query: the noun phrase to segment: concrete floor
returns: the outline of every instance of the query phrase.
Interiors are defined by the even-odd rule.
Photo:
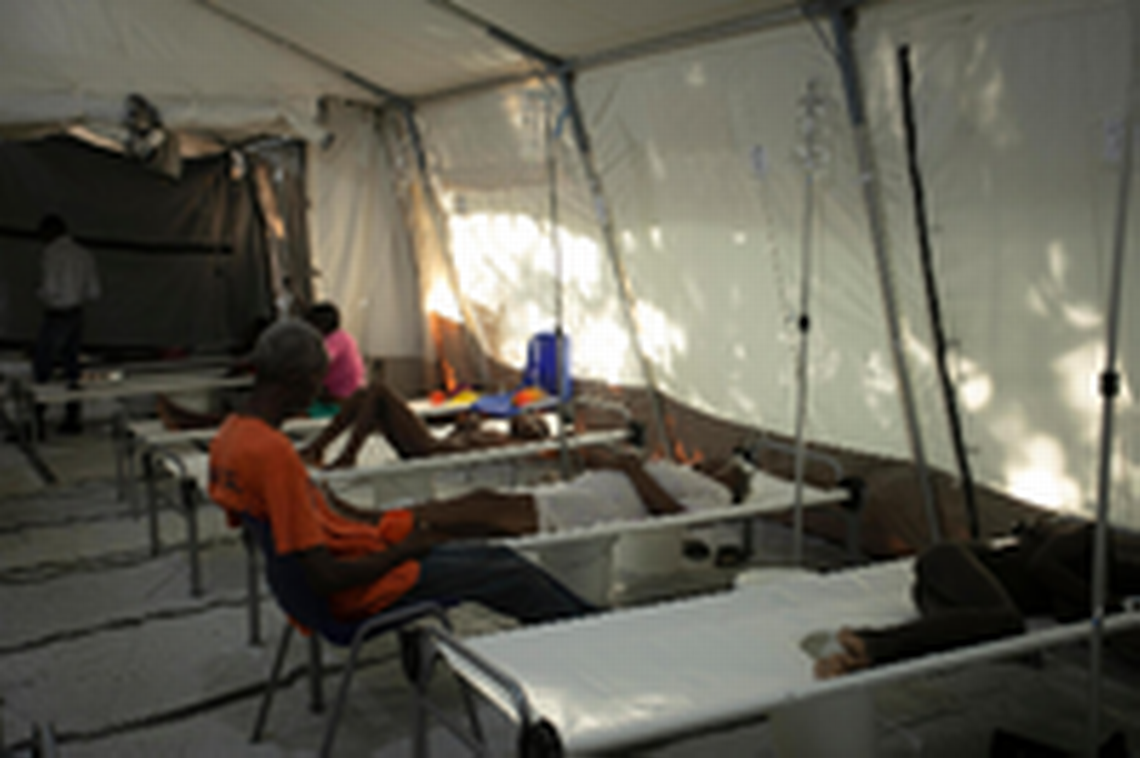
[[[0,445],[0,720],[7,755],[31,755],[29,737],[37,726],[53,734],[60,755],[88,758],[175,756],[297,756],[313,754],[320,740],[322,717],[309,711],[302,669],[304,645],[293,645],[291,684],[279,693],[264,742],[253,746],[247,741],[261,689],[283,621],[271,600],[261,605],[265,644],[248,644],[242,547],[213,507],[202,512],[204,595],[190,597],[183,519],[171,512],[162,513],[163,553],[149,555],[145,518],[117,495],[109,426],[95,417],[81,437],[52,437],[41,447],[44,458],[60,480],[46,487],[13,444]],[[1044,667],[1008,661],[904,682],[876,690],[878,756],[984,756],[996,727],[1064,745],[1081,745],[1086,711],[1085,654],[1078,648],[1048,653]],[[370,666],[354,685],[350,707],[337,740],[338,756],[409,755],[410,691],[400,671],[394,642],[380,639],[369,647]],[[759,723],[696,738],[644,753],[663,756],[775,756],[768,725]],[[1133,749],[1140,747],[1140,672],[1112,664],[1104,681],[1106,726],[1126,729]],[[728,572],[693,563],[676,574],[626,589],[633,602],[651,595],[714,591],[732,581]],[[507,621],[472,605],[455,609],[454,620],[461,635],[481,634],[509,626]],[[757,528],[760,562],[778,564],[791,556],[787,531],[769,524]],[[845,559],[838,547],[808,539],[806,560],[817,567],[838,566]],[[434,730],[433,756],[465,755],[449,736]],[[331,698],[336,676],[326,678],[326,696]],[[336,662],[336,651],[327,652],[326,662]]]

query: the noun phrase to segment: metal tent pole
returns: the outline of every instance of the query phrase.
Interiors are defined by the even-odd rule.
[[[803,485],[806,465],[805,434],[808,401],[809,379],[808,373],[809,339],[811,326],[809,313],[812,271],[812,235],[815,218],[816,174],[821,164],[818,140],[819,122],[824,102],[818,91],[818,82],[813,79],[808,82],[807,90],[801,101],[804,141],[802,158],[804,163],[805,177],[800,286],[800,309],[797,323],[800,339],[796,370],[797,394],[795,426],[793,557],[796,566],[802,563],[803,541]]]
[[[829,9],[837,49],[836,53],[845,91],[849,118],[852,126],[866,210],[877,266],[881,295],[908,436],[932,543],[942,541],[942,532],[935,495],[931,482],[900,329],[893,274],[881,204],[879,180],[869,133],[851,32],[851,12],[840,0]]]
[[[566,426],[568,403],[565,371],[564,338],[564,256],[558,233],[559,210],[558,201],[558,176],[556,148],[560,130],[555,127],[552,109],[553,93],[547,92],[544,98],[543,125],[548,179],[550,242],[554,254],[555,282],[554,306],[555,310],[555,366],[558,397],[557,408],[557,431],[559,442],[559,457],[561,474],[564,480],[570,476],[570,460]]]
[[[1140,63],[1136,46],[1140,41],[1140,14],[1134,5],[1129,5],[1131,18],[1129,86],[1123,123],[1121,163],[1113,244],[1107,326],[1107,350],[1105,368],[1100,377],[1099,390],[1102,397],[1102,420],[1093,562],[1093,577],[1091,619],[1089,723],[1088,740],[1088,756],[1096,756],[1099,750],[1102,665],[1104,622],[1107,589],[1108,521],[1110,505],[1112,446],[1114,435],[1114,404],[1120,388],[1120,376],[1117,368],[1120,310],[1133,167],[1135,112],[1140,86],[1136,68]]]

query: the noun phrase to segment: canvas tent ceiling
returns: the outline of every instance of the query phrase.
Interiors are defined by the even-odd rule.
[[[281,39],[301,43],[305,49],[395,93],[411,97],[422,97],[534,71],[534,63],[438,3],[410,0],[376,3],[365,0],[343,0],[319,5],[298,0],[211,0],[210,5],[269,31]],[[786,0],[707,0],[698,4],[684,0],[632,0],[621,4],[597,0],[568,3],[557,0],[478,0],[456,4],[461,10],[507,31],[551,54],[568,59],[586,58],[677,34],[795,7]]]

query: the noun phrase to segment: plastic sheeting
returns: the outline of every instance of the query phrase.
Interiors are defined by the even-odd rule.
[[[236,346],[248,333],[255,317],[270,312],[265,245],[252,191],[246,179],[232,177],[228,155],[186,163],[177,183],[115,155],[63,137],[41,142],[0,144],[0,337],[18,343],[34,342],[42,312],[36,294],[40,279],[40,243],[35,234],[41,215],[52,211],[64,216],[74,237],[93,251],[102,286],[102,297],[85,308],[84,345],[106,347],[218,351]]]

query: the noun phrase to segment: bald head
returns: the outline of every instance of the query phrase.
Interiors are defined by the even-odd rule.
[[[327,356],[320,333],[311,325],[297,319],[287,319],[275,323],[262,332],[255,345],[251,358],[259,383],[287,384],[301,378],[323,373],[327,365]]]

